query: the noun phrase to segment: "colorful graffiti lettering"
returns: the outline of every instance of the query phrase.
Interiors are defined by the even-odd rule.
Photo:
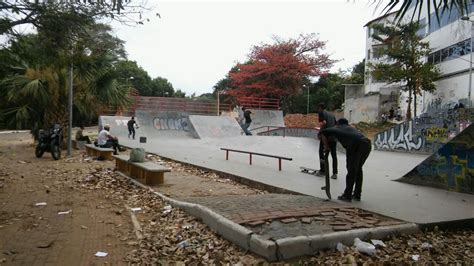
[[[448,129],[446,128],[427,128],[425,132],[425,137],[427,141],[446,141],[448,138]]]
[[[376,139],[374,143],[376,149],[381,150],[404,150],[406,151],[419,150],[423,147],[424,143],[424,139],[422,136],[418,136],[414,137],[413,130],[413,122],[410,120],[394,127],[387,131],[385,131],[376,135]]]
[[[474,125],[471,125],[453,139],[444,145],[435,153],[421,163],[399,181],[422,185],[426,185],[467,193],[474,193]]]

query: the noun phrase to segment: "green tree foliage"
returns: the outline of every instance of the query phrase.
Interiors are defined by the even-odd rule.
[[[173,85],[165,78],[159,77],[152,79],[151,86],[152,96],[169,97],[173,97],[175,92],[174,91]]]
[[[15,36],[21,35],[18,31],[19,26],[24,25],[28,25],[39,30],[43,30],[52,29],[50,25],[51,21],[55,21],[64,28],[74,28],[82,26],[82,19],[87,18],[93,21],[106,18],[119,21],[123,23],[136,23],[140,24],[149,19],[144,17],[144,11],[147,11],[146,1],[139,1],[121,0],[94,0],[80,1],[58,0],[53,1],[49,0],[2,0],[0,3],[0,34],[7,34]]]
[[[431,92],[436,89],[434,82],[439,76],[439,70],[435,65],[424,62],[426,57],[431,52],[428,43],[422,41],[420,36],[417,35],[420,25],[416,22],[411,22],[407,24],[391,25],[382,25],[380,24],[374,25],[374,29],[378,30],[379,34],[372,37],[386,45],[382,52],[389,60],[384,60],[378,63],[370,65],[372,75],[375,79],[384,80],[389,83],[404,83],[403,90],[408,91],[408,97],[407,118],[412,119],[411,108],[413,98],[425,91]]]
[[[24,36],[19,36],[11,41],[9,46],[0,50],[0,55],[9,60],[2,62],[6,68],[2,73],[0,85],[0,97],[7,100],[0,103],[0,113],[9,128],[31,128],[35,133],[37,129],[48,127],[53,123],[67,124],[67,114],[68,78],[69,64],[74,62],[74,102],[76,117],[90,120],[103,108],[110,107],[121,108],[129,104],[130,100],[128,95],[129,91],[128,86],[123,86],[116,80],[111,67],[113,63],[124,56],[124,50],[121,41],[110,35],[110,27],[99,24],[91,24],[81,28],[85,31],[75,35],[76,45],[72,51],[69,43],[57,42],[56,35],[49,35],[50,30],[44,32],[40,29],[38,33]],[[57,46],[52,54],[47,52],[53,45],[63,43],[66,47]],[[84,48],[81,52],[80,47]]]
[[[129,84],[138,91],[141,96],[153,96],[152,85],[152,80],[148,73],[134,61],[124,60],[118,62],[114,66],[116,75],[118,80],[119,80],[124,84]]]
[[[176,91],[175,90],[174,97],[180,98],[184,98],[186,97],[185,92],[184,92],[179,89]]]
[[[364,84],[365,74],[365,59],[362,60],[362,61],[357,64],[352,68],[349,76],[347,77],[346,78],[345,83],[350,84]]]

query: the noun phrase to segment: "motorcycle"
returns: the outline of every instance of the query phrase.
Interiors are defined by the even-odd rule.
[[[41,158],[44,152],[51,152],[53,159],[56,160],[60,159],[61,155],[61,146],[63,139],[62,131],[62,127],[58,124],[54,124],[52,128],[48,130],[40,130],[39,133],[38,143],[36,147],[35,154],[37,158]]]

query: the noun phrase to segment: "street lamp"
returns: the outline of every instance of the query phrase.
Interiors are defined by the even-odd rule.
[[[473,32],[472,30],[474,21],[470,20],[470,17],[468,16],[464,16],[460,18],[464,21],[469,21],[471,25],[470,30],[470,51],[469,70],[469,76],[468,95],[468,100],[469,108],[473,107],[472,106],[471,96],[472,82],[472,72],[473,50],[472,52],[473,44]]]
[[[302,86],[307,88],[307,116],[309,113],[309,106],[310,98],[309,87],[308,85],[304,85]]]

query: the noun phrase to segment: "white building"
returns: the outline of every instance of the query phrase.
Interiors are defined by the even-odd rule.
[[[427,10],[422,10],[420,20],[421,27],[419,34],[424,37],[423,41],[428,42],[430,47],[434,51],[425,59],[439,66],[441,77],[436,83],[437,90],[433,93],[425,93],[417,98],[417,116],[431,108],[450,108],[461,102],[467,107],[473,100],[471,89],[469,85],[471,54],[471,27],[473,22],[462,20],[457,9],[440,15],[439,23],[435,14],[431,14],[431,22],[428,26]],[[374,24],[394,23],[395,13],[390,13],[368,22],[365,26],[367,30],[366,41],[366,78],[363,86],[358,88],[346,87],[345,117],[351,117],[351,122],[357,122],[361,121],[370,122],[377,121],[381,114],[387,112],[392,107],[400,106],[404,116],[407,109],[407,95],[399,89],[404,84],[388,84],[382,81],[377,81],[370,75],[367,64],[384,60],[384,56],[378,52],[383,45],[372,37]],[[470,19],[474,21],[474,13],[470,12]],[[412,16],[410,9],[406,16]],[[362,99],[354,95],[363,95]],[[472,10],[474,10],[474,4],[471,4]]]

